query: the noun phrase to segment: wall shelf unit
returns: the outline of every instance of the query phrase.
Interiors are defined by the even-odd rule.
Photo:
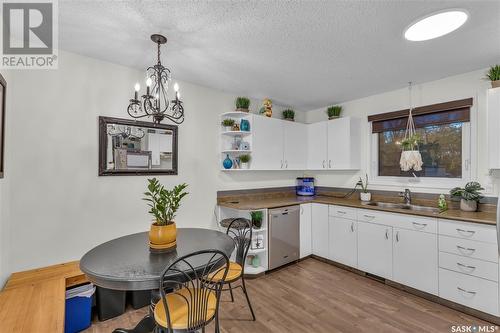
[[[227,112],[220,115],[220,122],[226,119],[231,119],[241,126],[242,122],[246,121],[249,123],[250,127],[248,131],[224,131],[224,129],[221,125],[220,140],[220,169],[223,171],[245,171],[249,169],[241,169],[241,166],[239,162],[239,156],[246,154],[251,156],[252,152],[253,126],[253,114],[242,112],[235,111],[231,112]],[[232,162],[232,167],[226,170],[223,166],[223,162],[228,156]]]

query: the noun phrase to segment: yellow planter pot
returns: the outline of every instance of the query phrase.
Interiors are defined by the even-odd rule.
[[[176,226],[175,222],[169,225],[161,226],[154,223],[151,226],[149,234],[149,238],[151,247],[156,248],[167,248],[172,247],[176,245]]]

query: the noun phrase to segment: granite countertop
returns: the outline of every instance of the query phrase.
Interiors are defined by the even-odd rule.
[[[368,209],[398,213],[457,220],[468,222],[496,225],[496,213],[487,211],[471,212],[466,212],[456,209],[450,209],[444,212],[437,213],[422,211],[416,211],[403,209],[385,208],[365,205],[359,200],[351,198],[340,198],[329,196],[318,195],[313,197],[289,196],[280,196],[269,198],[249,198],[245,197],[237,198],[233,198],[225,200],[219,200],[218,204],[221,206],[241,210],[253,210],[269,208],[274,208],[305,203],[316,203],[345,206],[357,208]]]

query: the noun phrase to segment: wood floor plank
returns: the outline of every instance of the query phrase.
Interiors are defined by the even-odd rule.
[[[356,333],[360,332],[401,333],[441,332],[450,333],[452,325],[490,325],[487,322],[370,279],[314,259],[307,259],[297,264],[288,266],[255,279],[246,281],[250,297],[257,319],[254,323],[241,290],[235,290],[235,302],[231,304],[229,294],[224,295],[220,306],[221,332],[227,333],[257,332],[261,333],[274,332],[335,332]],[[95,322],[86,333],[101,333],[108,332],[117,327],[133,327],[147,312],[147,307],[139,310],[129,312],[117,318],[104,322]],[[212,323],[206,332],[214,332]]]

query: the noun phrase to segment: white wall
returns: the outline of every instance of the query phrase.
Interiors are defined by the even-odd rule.
[[[8,94],[6,152],[6,176],[0,183],[1,212],[0,235],[2,242],[0,260],[0,286],[10,272],[78,259],[93,246],[122,235],[148,230],[150,218],[141,196],[145,188],[147,176],[98,177],[98,115],[127,118],[126,107],[136,81],[143,82],[144,72],[66,52],[60,52],[59,70],[21,70],[8,72]],[[189,185],[189,194],[182,205],[177,220],[179,226],[215,227],[214,210],[217,190],[248,187],[293,186],[297,172],[232,174],[219,172],[219,114],[233,110],[236,96],[179,81],[186,112],[186,120],[179,128],[179,176],[159,176],[168,187],[186,181]],[[258,110],[260,102],[253,100],[251,110]],[[297,118],[304,120],[305,116],[297,111]],[[278,111],[273,116],[281,116]],[[275,111],[283,109],[277,106]]]
[[[486,188],[488,193],[496,195],[499,183],[497,178],[490,177],[488,172],[486,102],[486,90],[491,87],[489,82],[484,80],[486,69],[467,73],[421,84],[416,84],[413,88],[413,102],[415,106],[419,106],[472,97],[474,98],[474,104],[471,110],[472,123],[476,125],[472,130],[473,142],[471,159],[473,166],[473,173],[471,177],[479,180]],[[318,172],[315,176],[319,185],[326,186],[352,187],[359,178],[369,170],[370,160],[369,124],[367,120],[368,115],[399,110],[408,108],[408,89],[404,88],[343,103],[343,116],[354,116],[362,119],[362,126],[360,134],[362,143],[361,152],[363,169],[358,172]],[[327,119],[326,107],[306,112],[306,122],[311,123]],[[447,192],[441,189],[407,186],[418,192],[431,192],[436,193]],[[370,188],[377,189],[402,190],[401,186],[373,185]]]

